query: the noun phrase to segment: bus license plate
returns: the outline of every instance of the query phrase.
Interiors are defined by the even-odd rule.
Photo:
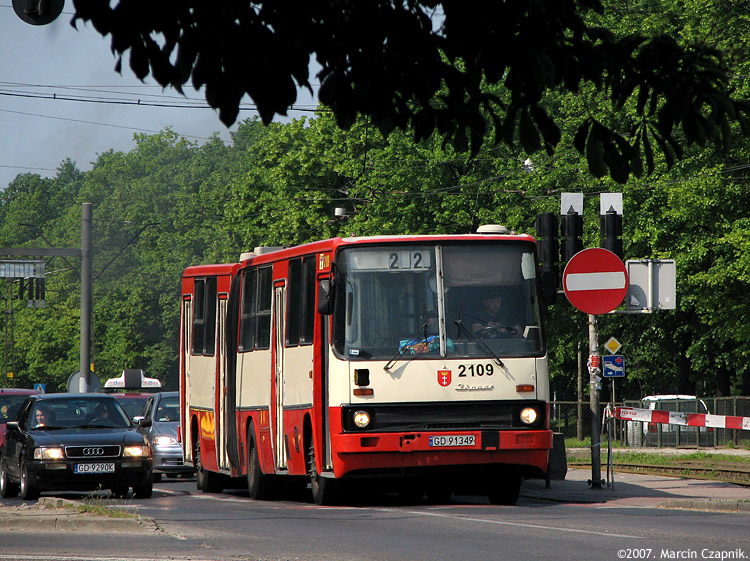
[[[110,473],[115,472],[115,464],[111,462],[109,463],[96,463],[74,464],[74,473],[80,474],[89,473]]]
[[[442,435],[438,436],[429,436],[429,443],[430,447],[435,447],[474,446],[476,441],[475,435]]]

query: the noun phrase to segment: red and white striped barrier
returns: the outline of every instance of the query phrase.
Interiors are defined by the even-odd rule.
[[[614,417],[623,420],[697,427],[707,427],[727,429],[750,430],[750,417],[728,416],[683,412],[679,412],[623,407],[616,407]]]

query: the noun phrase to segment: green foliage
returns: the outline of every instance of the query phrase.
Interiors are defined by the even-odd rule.
[[[675,258],[677,265],[677,311],[642,315],[609,315],[600,317],[600,337],[620,339],[627,359],[627,379],[618,382],[618,398],[636,399],[648,393],[750,394],[750,210],[750,146],[737,126],[719,131],[725,151],[704,149],[701,142],[679,144],[682,160],[674,159],[676,148],[642,117],[651,108],[652,91],[632,99],[620,96],[615,111],[610,98],[621,93],[580,82],[574,94],[563,88],[548,90],[534,102],[555,118],[559,139],[541,111],[518,109],[519,131],[485,113],[483,135],[510,139],[511,143],[482,142],[472,157],[428,133],[415,137],[396,125],[385,138],[379,120],[352,116],[343,132],[339,115],[323,109],[312,118],[268,125],[255,118],[240,123],[228,146],[216,137],[201,147],[167,130],[155,135],[136,135],[136,147],[128,153],[103,152],[90,172],[80,172],[71,161],[64,161],[53,179],[21,174],[0,194],[0,243],[6,246],[79,247],[81,202],[94,203],[94,295],[93,358],[101,380],[117,375],[125,368],[142,368],[172,388],[177,388],[179,281],[183,268],[193,264],[234,261],[256,246],[299,244],[326,237],[389,234],[469,233],[482,223],[501,223],[516,231],[533,234],[534,217],[543,212],[559,212],[560,192],[585,193],[584,247],[599,246],[598,193],[623,191],[625,258]],[[78,369],[80,265],[78,259],[57,257],[47,262],[47,307],[34,310],[9,297],[14,287],[5,286],[6,341],[13,340],[5,356],[6,370],[16,372],[15,386],[44,382],[52,389],[63,389],[68,376]],[[737,25],[750,17],[740,5],[722,10],[704,0],[685,2],[612,3],[602,14],[589,13],[590,25],[609,28],[620,37],[662,30],[688,41],[704,41],[707,47],[726,49],[739,72],[731,78],[736,91],[747,94],[747,50],[748,34]],[[578,352],[588,353],[587,319],[561,296],[546,316],[552,386],[559,400],[575,397]],[[498,83],[482,87],[484,94],[510,104],[514,91]],[[628,148],[611,130],[636,131],[628,142],[640,142],[640,151]],[[608,169],[593,167],[588,153],[600,154]],[[635,165],[654,173],[647,179],[632,173]],[[696,135],[696,130],[676,127],[673,134]],[[334,218],[335,208],[345,208],[347,218]],[[665,107],[657,103],[654,116]]]
[[[575,95],[593,87],[612,110],[629,109],[632,127],[621,128],[579,113],[569,125],[577,129],[575,144],[595,177],[609,176],[620,184],[654,170],[654,152],[662,154],[670,168],[691,145],[728,147],[731,123],[739,123],[745,135],[750,135],[750,106],[742,96],[732,96],[730,70],[721,51],[706,39],[702,22],[703,2],[693,2],[682,16],[683,2],[605,3],[598,0],[520,0],[488,3],[421,0],[332,3],[225,2],[217,9],[192,0],[156,5],[145,11],[137,0],[76,0],[73,21],[89,22],[104,36],[110,36],[119,72],[125,56],[138,79],[151,74],[160,85],[181,91],[189,80],[195,89],[205,88],[206,100],[227,126],[235,123],[243,96],[252,98],[263,122],[269,124],[275,115],[284,115],[297,98],[297,85],[311,91],[309,61],[313,55],[320,69],[318,99],[334,113],[336,126],[351,131],[364,116],[385,138],[395,131],[410,131],[416,143],[436,137],[459,152],[476,156],[487,142],[519,144],[527,154],[554,153],[562,138],[563,123],[544,101],[548,94],[563,91]],[[725,14],[716,8],[709,10],[710,18],[725,23]],[[746,18],[741,5],[730,11]],[[745,32],[735,21],[731,28]]]

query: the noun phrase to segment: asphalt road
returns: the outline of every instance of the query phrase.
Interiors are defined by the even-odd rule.
[[[395,495],[364,497],[357,506],[318,507],[304,494],[272,502],[251,501],[242,489],[222,494],[205,494],[195,490],[195,481],[168,480],[156,485],[153,498],[144,500],[99,500],[118,509],[137,513],[148,522],[122,532],[84,526],[70,531],[4,530],[0,527],[0,560],[112,561],[119,560],[215,560],[448,561],[484,561],[498,559],[608,560],[625,559],[745,559],[750,557],[750,513],[709,512],[701,510],[667,509],[651,503],[641,507],[631,503],[554,501],[523,493],[518,505],[511,507],[490,506],[484,497],[455,497],[447,505],[401,504]],[[3,499],[2,506],[20,506],[21,500]]]

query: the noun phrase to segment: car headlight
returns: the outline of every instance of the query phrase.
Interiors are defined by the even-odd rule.
[[[60,460],[64,459],[64,450],[60,447],[41,447],[39,448],[35,448],[33,454],[33,458],[36,460]]]
[[[123,451],[123,457],[146,457],[150,456],[150,447],[145,445],[135,445],[133,446],[126,446]]]
[[[535,408],[530,407],[526,407],[521,411],[519,416],[522,423],[529,425],[533,424],[537,420],[538,414]]]
[[[154,440],[154,444],[158,446],[176,445],[179,444],[176,438],[169,436],[157,436]]]

